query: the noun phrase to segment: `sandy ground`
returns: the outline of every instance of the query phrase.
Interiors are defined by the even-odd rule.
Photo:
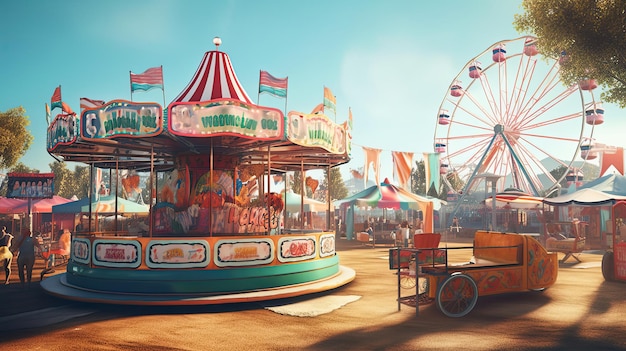
[[[580,255],[582,263],[571,261],[560,265],[558,280],[554,286],[543,292],[528,292],[480,297],[474,310],[463,318],[450,318],[443,315],[434,304],[420,306],[418,313],[411,307],[397,304],[397,276],[388,267],[388,247],[373,247],[340,238],[337,248],[342,264],[356,270],[356,279],[344,287],[304,298],[220,306],[180,307],[143,307],[88,304],[59,299],[45,294],[36,282],[28,289],[21,289],[15,270],[9,286],[0,286],[0,299],[3,305],[0,315],[0,345],[7,350],[431,350],[558,350],[609,350],[626,349],[626,283],[604,282],[600,268],[602,252],[585,252]],[[355,296],[359,298],[334,311],[313,317],[297,317],[273,312],[264,307],[281,305],[328,296]],[[451,250],[450,260],[460,262],[470,260],[471,250]],[[468,246],[470,239],[452,241],[449,246]],[[43,263],[39,261],[34,274],[37,280]],[[412,290],[401,290],[401,295],[411,295]]]

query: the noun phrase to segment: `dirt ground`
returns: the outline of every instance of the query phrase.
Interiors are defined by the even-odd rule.
[[[418,314],[414,308],[397,303],[397,276],[388,267],[388,247],[371,247],[358,242],[339,239],[336,247],[343,265],[353,268],[357,275],[354,281],[343,287],[324,293],[302,298],[273,301],[277,305],[328,295],[358,295],[359,299],[334,311],[314,317],[297,317],[280,314],[267,310],[261,302],[219,306],[181,307],[145,307],[87,304],[52,297],[44,293],[37,282],[29,289],[21,289],[15,269],[9,286],[0,286],[0,300],[3,304],[0,314],[0,345],[7,350],[455,350],[613,350],[626,349],[626,283],[604,282],[600,267],[602,251],[584,252],[579,256],[583,263],[561,263],[556,284],[543,292],[528,292],[480,297],[476,306],[466,317],[450,318],[442,314],[434,304],[420,306]],[[464,262],[471,257],[471,250],[451,250],[450,262]],[[470,246],[469,240],[456,240],[447,246]],[[38,262],[34,275],[38,279],[43,262]],[[413,291],[401,290],[402,295],[410,295]]]

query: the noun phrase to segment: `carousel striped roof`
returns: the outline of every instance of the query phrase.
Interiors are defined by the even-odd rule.
[[[196,72],[187,87],[175,98],[173,102],[193,102],[206,101],[225,98],[235,99],[244,102],[252,104],[253,102],[243,88],[238,79],[232,66],[229,56],[225,52],[213,51],[206,52]]]

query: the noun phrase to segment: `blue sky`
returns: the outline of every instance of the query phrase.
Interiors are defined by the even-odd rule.
[[[336,122],[346,121],[350,107],[354,117],[352,161],[341,169],[345,179],[351,169],[363,167],[363,146],[381,149],[382,178],[392,178],[391,151],[414,152],[416,161],[432,149],[438,109],[450,83],[470,59],[499,41],[523,36],[513,28],[514,14],[521,12],[520,1],[483,0],[467,1],[456,0],[427,2],[411,0],[361,1],[296,1],[286,0],[264,1],[214,1],[202,0],[164,1],[112,0],[102,2],[77,0],[57,1],[27,1],[1,2],[0,11],[5,14],[0,26],[0,111],[23,105],[31,121],[30,129],[36,140],[21,162],[45,172],[54,160],[46,151],[46,125],[44,104],[48,102],[56,86],[61,85],[63,101],[79,112],[80,97],[105,100],[130,99],[129,71],[139,73],[150,67],[163,65],[166,105],[188,84],[205,52],[214,49],[212,37],[221,36],[223,45],[219,48],[229,54],[238,78],[252,99],[257,100],[259,70],[266,70],[277,77],[289,77],[287,110],[307,112],[322,101],[324,85],[331,88],[337,100]],[[607,123],[595,135],[606,143],[620,142],[616,108],[607,107]],[[133,100],[164,103],[161,90],[133,93]],[[263,93],[259,104],[284,109],[284,101]]]

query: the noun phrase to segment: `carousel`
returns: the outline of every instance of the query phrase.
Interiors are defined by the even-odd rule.
[[[272,190],[271,177],[293,171],[328,169],[349,162],[350,130],[348,123],[336,124],[323,114],[308,114],[291,111],[285,116],[279,109],[255,105],[239,82],[228,55],[219,50],[220,40],[215,38],[215,50],[206,52],[189,84],[164,110],[158,103],[115,100],[82,110],[80,115],[58,114],[48,128],[47,151],[58,160],[86,163],[93,170],[107,169],[132,175],[149,172],[149,187],[152,199],[143,232],[130,232],[117,229],[102,231],[89,220],[82,227],[84,231],[74,233],[66,272],[46,278],[40,283],[46,292],[59,297],[81,301],[116,304],[159,305],[200,305],[258,301],[297,296],[330,290],[351,282],[355,276],[354,270],[341,264],[335,249],[335,233],[327,230],[288,229],[282,228],[285,206],[281,195]]]

